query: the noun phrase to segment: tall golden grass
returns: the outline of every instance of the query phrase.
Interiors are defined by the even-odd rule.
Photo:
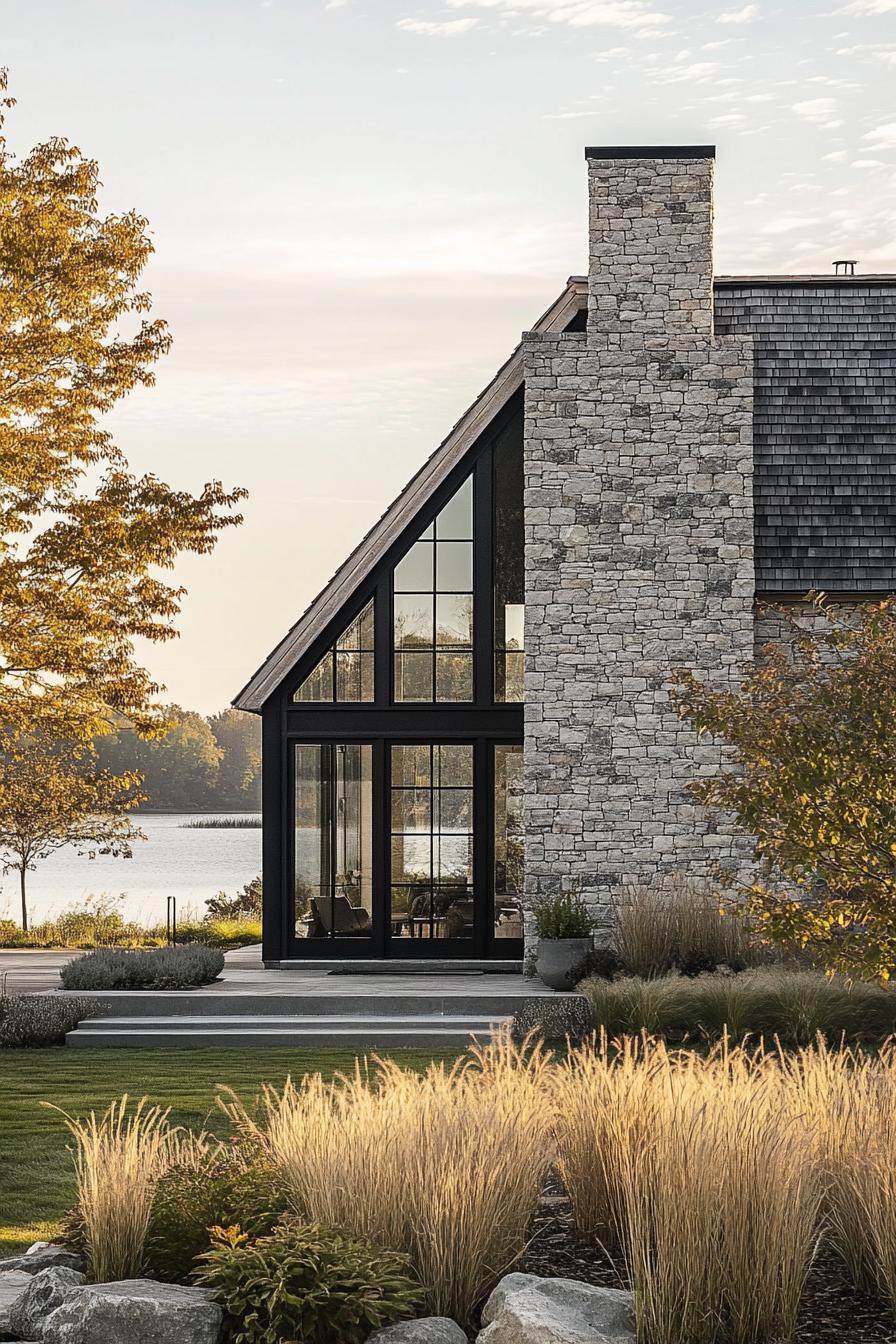
[[[816,1157],[823,1177],[825,1222],[831,1240],[859,1288],[884,1295],[896,1308],[896,1049],[890,1041],[876,1057],[846,1049],[832,1050],[823,1045],[785,1061],[784,1066],[816,1141]]]
[[[295,1214],[407,1253],[424,1288],[427,1310],[470,1323],[485,1295],[525,1250],[536,1205],[550,1166],[555,1163],[570,1195],[577,1230],[607,1245],[635,1293],[639,1344],[781,1344],[793,1338],[801,1296],[815,1247],[823,1236],[835,1247],[858,1284],[896,1303],[896,1049],[891,1044],[875,1057],[819,1044],[791,1056],[773,1049],[720,1046],[706,1056],[671,1049],[646,1037],[592,1042],[554,1059],[531,1041],[518,1048],[502,1036],[451,1066],[433,1064],[421,1075],[382,1059],[331,1082],[316,1074],[266,1090],[252,1109],[230,1092],[221,1100],[248,1157],[277,1165]],[[99,1118],[65,1119],[74,1137],[80,1203],[92,1277],[99,1280],[139,1274],[155,1182],[173,1163],[202,1163],[213,1141],[171,1128],[166,1111],[124,1098]]]
[[[421,1074],[403,1070],[394,1062],[378,1059],[370,1072],[358,1065],[353,1075],[327,1083],[318,1075],[265,1090],[259,1123],[232,1094],[225,1106],[240,1134],[256,1141],[283,1173],[295,1213],[407,1253],[423,1286],[428,1311],[466,1321],[474,1308],[524,1251],[529,1228],[553,1154],[546,1076],[551,1065],[539,1047],[519,1051],[505,1036],[449,1068],[434,1064]]]
[[[794,1092],[774,1056],[721,1047],[706,1059],[647,1040],[626,1042],[618,1052],[602,1045],[573,1051],[554,1071],[554,1105],[560,1172],[571,1197],[577,1229],[621,1249],[635,1295],[639,1338],[654,1344],[670,1344],[686,1338],[690,1344],[743,1344],[791,1338],[817,1234],[821,1186],[802,1118],[794,1107]]]
[[[209,1153],[210,1143],[203,1134],[195,1135],[169,1125],[169,1110],[148,1106],[145,1096],[131,1109],[127,1093],[98,1118],[94,1111],[84,1120],[60,1111],[75,1142],[74,1158],[78,1198],[78,1208],[90,1278],[95,1283],[136,1277],[140,1275],[155,1186],[160,1176],[174,1164],[196,1164]]]

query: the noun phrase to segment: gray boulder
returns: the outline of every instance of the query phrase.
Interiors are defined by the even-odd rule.
[[[12,1337],[12,1329],[9,1318],[11,1309],[30,1282],[31,1275],[22,1270],[4,1268],[5,1262],[0,1262],[0,1341]]]
[[[579,1281],[514,1273],[504,1277],[489,1298],[482,1315],[483,1329],[477,1337],[477,1344],[635,1344],[634,1301],[631,1292],[595,1286]]]
[[[74,1290],[44,1322],[42,1344],[217,1344],[222,1318],[221,1308],[211,1300],[211,1290],[137,1279],[101,1284],[85,1285]]]
[[[14,1270],[34,1274],[51,1267],[63,1267],[78,1270],[84,1270],[83,1258],[77,1253],[65,1247],[43,1242],[39,1242],[32,1245],[27,1252],[21,1255],[0,1260],[0,1272],[8,1272]]]
[[[452,1319],[441,1317],[427,1317],[398,1323],[378,1331],[368,1339],[367,1344],[468,1344],[467,1335]]]
[[[85,1274],[65,1267],[50,1267],[30,1276],[27,1285],[16,1301],[9,1307],[9,1322],[11,1330],[21,1339],[39,1339],[43,1332],[44,1320],[73,1292],[86,1282]]]

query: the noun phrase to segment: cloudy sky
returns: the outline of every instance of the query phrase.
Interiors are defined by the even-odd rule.
[[[150,220],[157,250],[147,281],[176,338],[155,389],[135,394],[115,417],[117,438],[135,465],[189,488],[212,476],[250,488],[245,526],[225,536],[213,556],[184,562],[178,576],[190,587],[178,642],[144,655],[174,700],[206,711],[227,702],[439,440],[569,276],[585,267],[585,144],[717,143],[717,271],[828,271],[835,256],[857,257],[864,272],[896,269],[896,0],[789,0],[712,6],[693,0],[152,0],[0,0],[0,55],[18,103],[8,127],[14,149],[60,133],[101,161],[106,209],[139,208]]]

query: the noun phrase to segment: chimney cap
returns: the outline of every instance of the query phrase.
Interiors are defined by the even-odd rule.
[[[585,159],[715,159],[716,145],[669,146],[665,145],[642,146],[586,146],[585,151]]]
[[[857,263],[856,259],[840,259],[833,262],[835,274],[840,275],[854,276]]]

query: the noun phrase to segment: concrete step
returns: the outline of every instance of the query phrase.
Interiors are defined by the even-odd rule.
[[[268,968],[284,970],[325,972],[347,978],[359,975],[383,974],[389,976],[406,976],[439,974],[469,976],[499,974],[522,975],[523,963],[518,959],[468,959],[431,957],[423,958],[402,957],[386,959],[353,959],[350,963],[343,959],[289,959],[265,961],[264,965]]]
[[[226,1046],[243,1047],[284,1045],[376,1049],[404,1047],[466,1047],[474,1040],[487,1041],[500,1019],[470,1015],[446,1017],[427,1015],[406,1016],[340,1017],[332,1014],[320,1017],[271,1015],[228,1016],[92,1018],[84,1021],[66,1037],[66,1045],[76,1048],[133,1047],[153,1048]]]
[[[126,1018],[177,1016],[202,1017],[295,1016],[308,1017],[339,1016],[364,1019],[384,1014],[400,1018],[422,1014],[429,1016],[478,1016],[486,1018],[512,1016],[520,1005],[533,998],[554,995],[537,982],[522,990],[462,989],[428,988],[424,983],[407,990],[383,986],[379,992],[351,992],[351,976],[346,978],[338,993],[309,990],[294,993],[276,992],[239,991],[228,986],[227,991],[101,991],[68,996],[89,998],[97,1004],[102,1015]]]

